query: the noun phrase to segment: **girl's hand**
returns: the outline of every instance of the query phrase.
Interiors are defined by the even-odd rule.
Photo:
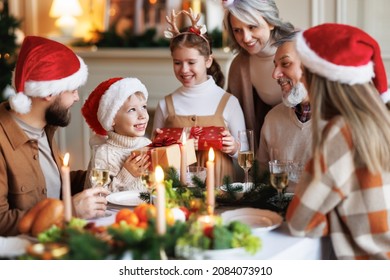
[[[223,147],[222,148],[222,152],[223,152],[231,156],[232,156],[237,152],[238,148],[238,143],[230,133],[228,130],[225,130],[221,133],[223,137],[222,139],[222,143]]]
[[[134,152],[133,151],[129,157],[128,157],[124,163],[123,167],[127,169],[133,176],[134,177],[139,177],[143,175],[148,168],[151,163],[149,159],[149,155],[147,154],[138,154]]]

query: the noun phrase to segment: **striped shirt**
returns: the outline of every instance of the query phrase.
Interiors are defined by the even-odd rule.
[[[364,166],[360,166],[355,163],[353,156],[354,149],[351,132],[343,118],[339,117],[329,121],[323,132],[325,142],[321,157],[321,172],[319,180],[315,182],[313,174],[314,166],[312,159],[307,163],[304,173],[295,191],[295,196],[288,209],[286,219],[292,235],[318,237],[330,234],[336,256],[340,259],[390,259],[390,173],[372,174]]]

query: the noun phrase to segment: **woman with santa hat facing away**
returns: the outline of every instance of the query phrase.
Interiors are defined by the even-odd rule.
[[[339,24],[322,24],[300,33],[297,38],[296,47],[304,68],[302,81],[308,90],[312,109],[313,131],[312,158],[307,164],[303,175],[295,191],[295,195],[287,210],[286,219],[292,235],[316,237],[330,235],[336,257],[340,259],[390,259],[390,116],[385,104],[390,98],[385,70],[381,57],[379,44],[369,35],[356,27]],[[321,131],[318,126],[321,120],[327,121],[325,128]]]

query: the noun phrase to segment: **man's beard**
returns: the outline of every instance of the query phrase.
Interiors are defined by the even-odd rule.
[[[306,89],[302,82],[298,82],[296,85],[292,86],[292,87],[286,98],[282,96],[282,100],[285,106],[290,107],[294,107],[301,103],[307,96],[308,94]]]
[[[58,97],[51,106],[46,110],[45,115],[45,119],[47,124],[55,126],[66,127],[70,122],[71,117],[70,110],[62,107],[60,105],[60,100]]]

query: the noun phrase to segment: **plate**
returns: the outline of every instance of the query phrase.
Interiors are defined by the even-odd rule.
[[[283,220],[282,216],[272,211],[268,210],[259,209],[253,208],[241,208],[239,209],[226,211],[221,214],[221,216],[224,222],[227,223],[234,221],[239,221],[248,225],[251,227],[254,234],[259,233],[267,232],[272,230],[280,226]]]
[[[119,192],[116,192],[112,193],[106,197],[107,201],[113,204],[124,206],[136,206],[144,202],[144,201],[139,198],[139,194],[141,194],[137,191],[123,191]]]

